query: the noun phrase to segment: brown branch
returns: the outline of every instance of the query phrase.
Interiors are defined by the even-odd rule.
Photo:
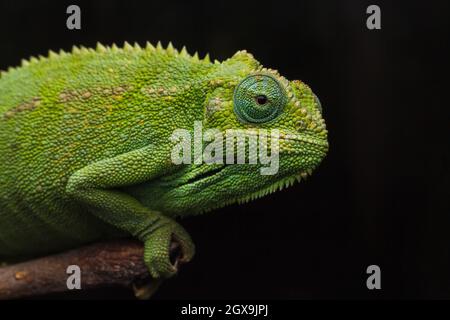
[[[161,281],[151,278],[143,260],[143,243],[131,240],[117,240],[117,241],[98,243],[58,254],[0,268],[0,299],[13,299],[68,291],[67,280],[71,274],[67,274],[67,266],[76,265],[81,268],[81,290],[113,286],[119,286],[133,288],[137,297],[142,299],[149,298],[157,289]],[[171,248],[171,254],[176,252],[178,248],[174,243]],[[178,268],[178,260],[174,264]]]

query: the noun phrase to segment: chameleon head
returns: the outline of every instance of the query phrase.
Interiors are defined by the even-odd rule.
[[[159,206],[163,210],[177,214],[189,212],[195,214],[236,202],[246,202],[291,185],[295,182],[305,179],[317,167],[328,151],[327,132],[322,115],[322,108],[318,98],[306,84],[297,80],[289,81],[273,70],[262,68],[250,54],[240,52],[232,58],[222,63],[221,67],[208,83],[214,87],[210,92],[205,102],[202,126],[203,136],[209,136],[208,142],[203,141],[203,162],[186,166],[160,184],[168,188],[160,193]]]

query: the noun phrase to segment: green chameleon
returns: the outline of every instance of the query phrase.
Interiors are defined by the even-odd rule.
[[[208,55],[203,59],[188,53],[184,47],[180,52],[170,44],[164,49],[159,42],[156,48],[149,43],[144,48],[126,43],[123,47],[97,45],[96,49],[74,47],[71,53],[50,51],[49,56],[22,60],[22,66],[1,73],[0,82],[0,261],[17,261],[64,250],[100,240],[132,236],[144,242],[144,260],[153,278],[168,278],[178,270],[171,260],[169,249],[173,241],[181,248],[181,261],[189,261],[194,253],[194,246],[187,232],[176,222],[175,218],[209,211],[232,203],[253,200],[305,178],[317,167],[328,151],[327,133],[319,100],[307,85],[300,81],[288,81],[274,70],[264,68],[251,54],[242,50],[223,62],[211,62]],[[205,129],[214,128],[224,133],[227,129],[279,130],[279,142],[279,168],[277,174],[265,175],[260,173],[261,164],[174,164],[171,153],[176,143],[170,138],[175,129],[193,130],[195,121],[201,121]]]

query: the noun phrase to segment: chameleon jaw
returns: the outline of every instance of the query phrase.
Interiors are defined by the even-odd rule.
[[[249,202],[265,196],[269,194],[273,193],[277,191],[280,191],[293,185],[297,182],[301,182],[301,180],[305,180],[312,172],[312,170],[306,170],[296,174],[285,177],[280,180],[276,181],[270,185],[259,190],[255,191],[236,199],[237,204],[241,204]]]
[[[308,176],[312,174],[312,169],[308,169],[292,175],[283,178],[267,186],[260,189],[239,197],[235,197],[223,202],[219,205],[208,208],[197,213],[201,214],[230,205],[237,203],[237,204],[241,204],[249,202],[275,192],[291,186],[298,182],[305,180]]]

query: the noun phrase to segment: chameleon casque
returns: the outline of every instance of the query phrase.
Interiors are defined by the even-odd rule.
[[[189,261],[194,253],[194,246],[187,232],[176,222],[175,218],[206,212],[232,203],[253,200],[305,178],[316,168],[328,151],[327,133],[319,100],[308,86],[299,80],[289,81],[273,70],[265,68],[247,51],[239,51],[232,57],[222,62],[199,59],[197,54],[191,55],[184,48],[179,52],[170,44],[164,49],[159,42],[156,48],[149,43],[144,48],[126,43],[123,47],[97,45],[96,49],[74,47],[71,53],[50,51],[49,56],[23,60],[21,66],[1,73],[0,82],[0,261],[17,261],[64,250],[99,240],[123,237],[134,237],[145,243],[144,259],[152,276],[166,278],[177,272],[170,260],[169,249],[172,240],[179,243],[183,261]],[[230,128],[278,129],[280,133],[279,156],[279,171],[273,175],[260,175],[260,164],[231,165],[191,164],[175,165],[171,159],[172,142],[169,137],[177,127],[193,131],[194,121],[202,121],[204,128],[216,128],[222,132]]]

